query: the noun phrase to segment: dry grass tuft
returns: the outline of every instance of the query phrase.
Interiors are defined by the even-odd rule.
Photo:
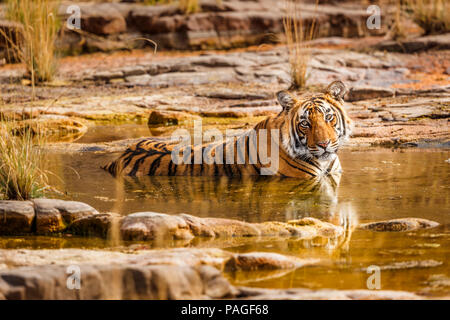
[[[389,33],[390,38],[396,40],[402,39],[406,37],[406,34],[404,25],[402,21],[402,13],[403,11],[402,0],[396,0],[396,8],[394,17],[394,21],[391,29]]]
[[[46,172],[42,169],[44,160],[42,148],[44,141],[41,137],[34,135],[30,130],[23,132],[19,135],[14,134],[14,122],[10,122],[3,120],[0,123],[0,198],[12,200],[25,200],[37,197],[42,196],[49,187],[47,182],[48,180]]]
[[[199,0],[179,0],[179,8],[186,14],[194,13],[199,11],[200,7],[199,2]]]
[[[425,34],[433,34],[446,33],[450,31],[450,2],[447,0],[406,0],[408,10],[412,12],[413,19],[425,32]]]
[[[300,89],[306,87],[307,75],[307,69],[311,55],[311,51],[308,42],[312,40],[315,28],[315,18],[310,26],[306,26],[302,18],[301,11],[297,2],[295,1],[291,1],[285,0],[286,8],[286,14],[283,20],[284,31],[286,38],[286,42],[289,56],[290,72],[292,85],[291,86],[292,89]]]
[[[51,81],[56,73],[57,65],[55,43],[57,37],[60,24],[57,16],[57,12],[59,5],[59,1],[55,0],[7,0],[7,17],[8,19],[22,24],[21,34],[17,42],[11,41],[4,33],[3,35],[7,40],[18,60],[25,64],[28,75],[34,84],[38,82]]]

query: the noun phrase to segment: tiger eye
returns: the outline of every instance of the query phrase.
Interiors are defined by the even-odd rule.
[[[328,114],[327,116],[326,114],[325,120],[329,122],[333,120],[334,116],[333,114]]]
[[[304,120],[302,120],[299,124],[300,126],[305,128],[309,127],[309,125],[308,121]]]

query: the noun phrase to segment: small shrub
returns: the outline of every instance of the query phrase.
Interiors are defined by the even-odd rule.
[[[425,34],[433,34],[446,33],[450,31],[450,5],[448,0],[406,0],[408,9],[412,14],[414,20],[425,32]]]
[[[25,200],[37,197],[42,196],[46,189],[49,189],[47,176],[46,172],[42,169],[44,158],[42,149],[43,143],[43,139],[29,131],[22,132],[19,136],[14,133],[14,123],[3,120],[0,123],[0,198],[12,200]]]
[[[7,0],[7,19],[20,23],[23,27],[18,42],[8,41],[19,61],[25,64],[27,72],[33,83],[44,81],[51,81],[56,73],[57,65],[55,43],[58,33],[60,23],[57,17],[57,12],[59,5],[59,1],[53,0]],[[4,33],[3,37],[8,37]]]
[[[390,31],[390,37],[395,40],[402,39],[406,37],[405,27],[404,26],[402,20],[402,11],[403,13],[402,6],[402,1],[400,0],[396,0],[396,8],[394,17],[394,21]]]
[[[292,86],[293,89],[300,89],[306,87],[307,75],[307,69],[310,59],[311,54],[309,44],[308,46],[308,41],[312,40],[315,28],[315,18],[310,26],[306,26],[302,18],[301,11],[296,1],[290,1],[286,0],[286,14],[283,19],[284,32],[285,34],[289,57],[290,71]]]
[[[200,7],[199,4],[199,0],[179,0],[179,8],[186,14],[194,13],[199,11]]]

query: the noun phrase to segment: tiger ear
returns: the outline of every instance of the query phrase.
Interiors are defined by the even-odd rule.
[[[277,95],[277,99],[280,105],[282,106],[283,110],[283,111],[287,111],[291,109],[295,104],[295,99],[286,91],[280,91],[275,95]]]
[[[343,100],[343,98],[348,91],[347,87],[345,85],[342,81],[335,81],[328,85],[328,86],[326,89],[326,94],[328,94],[337,100]]]

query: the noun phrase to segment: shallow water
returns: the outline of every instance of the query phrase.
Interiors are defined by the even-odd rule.
[[[416,149],[393,150],[389,149],[367,149],[363,151],[345,150],[339,151],[343,172],[339,185],[326,181],[314,185],[293,179],[276,179],[268,177],[241,179],[231,179],[223,177],[126,177],[117,180],[99,167],[118,155],[111,155],[87,153],[77,154],[57,154],[52,157],[50,166],[57,177],[52,177],[53,183],[71,199],[86,202],[101,211],[110,211],[126,214],[141,211],[153,211],[167,213],[186,213],[198,216],[207,216],[233,218],[254,222],[273,220],[283,221],[306,216],[325,218],[332,215],[338,210],[340,205],[351,205],[360,222],[405,217],[418,217],[431,219],[442,223],[449,222],[450,204],[450,163],[445,161],[450,158],[450,152],[446,150]]]
[[[433,220],[442,224],[437,228],[412,232],[390,233],[381,233],[357,230],[352,233],[349,243],[336,249],[327,248],[311,242],[292,239],[270,239],[198,240],[189,243],[175,242],[167,243],[162,246],[212,246],[238,252],[267,251],[297,256],[301,258],[319,258],[319,264],[300,268],[294,271],[227,273],[234,284],[272,288],[303,288],[366,289],[369,275],[365,269],[372,264],[381,267],[381,289],[405,290],[433,296],[442,296],[450,294],[450,232],[449,228],[450,200],[450,151],[441,149],[344,149],[339,154],[344,171],[338,185],[329,180],[315,184],[300,182],[295,179],[275,179],[271,178],[239,179],[194,177],[155,177],[115,179],[98,167],[118,155],[86,153],[73,155],[56,153],[50,160],[52,170],[59,178],[51,178],[60,191],[67,192],[67,198],[88,203],[102,212],[110,211],[125,214],[141,211],[153,211],[173,214],[182,212],[203,217],[219,217],[234,218],[251,222],[259,222],[273,220],[284,221],[307,216],[312,216],[338,223],[340,215],[344,212],[361,222],[407,217],[418,217]],[[66,248],[70,247],[97,248],[108,248],[108,242],[100,239],[83,239],[72,237],[63,236],[59,237],[30,237],[0,238],[0,248]],[[150,243],[141,245],[147,248],[155,247]]]

